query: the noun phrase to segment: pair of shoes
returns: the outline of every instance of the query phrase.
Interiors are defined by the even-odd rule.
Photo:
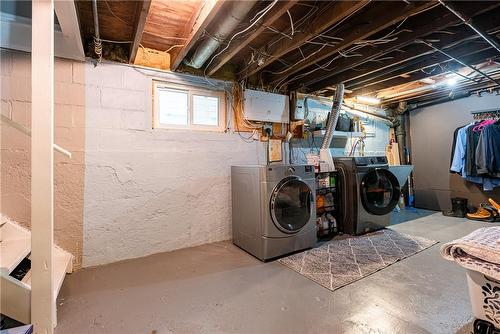
[[[483,221],[490,222],[495,222],[500,221],[500,205],[492,199],[490,197],[488,202],[492,205],[484,204],[480,204],[480,207],[473,213],[467,213],[466,217],[471,220]]]
[[[466,215],[468,211],[468,201],[466,198],[454,197],[456,198],[451,198],[452,209],[447,211],[443,211],[442,214],[445,216],[464,218]]]

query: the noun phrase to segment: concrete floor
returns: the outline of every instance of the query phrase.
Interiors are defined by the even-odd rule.
[[[393,211],[391,214],[391,218],[390,225],[394,225],[413,220],[437,213],[437,211],[428,210],[424,209],[412,208],[406,208],[399,211],[400,212]]]
[[[350,285],[332,292],[276,262],[262,263],[228,242],[222,242],[79,271],[67,277],[59,299],[57,333],[155,334],[174,333],[421,333],[469,333],[467,325],[472,319],[464,271],[458,266],[441,258],[439,254],[439,244]],[[398,231],[445,242],[462,236],[488,224],[443,216],[439,213],[391,227]]]

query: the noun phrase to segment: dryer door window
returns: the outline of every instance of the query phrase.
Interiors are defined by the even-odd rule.
[[[304,182],[298,178],[294,177],[290,177],[282,180],[275,188],[271,196],[270,205],[270,211],[272,219],[277,228],[286,233],[293,233],[298,231],[306,225],[310,219],[311,215],[311,210],[314,199],[313,194],[309,186]]]
[[[384,215],[390,213],[398,203],[401,194],[398,180],[391,172],[385,169],[371,169],[362,179],[360,187],[360,192],[362,204],[365,210],[372,214],[379,215]]]

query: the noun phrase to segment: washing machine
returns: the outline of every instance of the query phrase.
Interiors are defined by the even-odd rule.
[[[233,243],[259,259],[264,261],[297,251],[314,247],[317,239],[316,234],[315,182],[314,167],[309,165],[244,165],[231,167],[232,215],[232,225]]]
[[[340,187],[340,223],[343,229],[344,233],[353,234],[361,234],[384,228],[390,224],[391,213],[399,201],[401,193],[400,185],[398,179],[389,169],[387,158],[384,156],[376,157],[348,157],[334,158],[334,163],[339,175]]]

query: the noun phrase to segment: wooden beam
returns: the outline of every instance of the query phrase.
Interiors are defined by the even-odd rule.
[[[434,65],[436,58],[428,58],[436,52],[421,43],[396,56],[391,60],[381,63],[376,63],[366,64],[363,67],[340,73],[340,74],[331,78],[319,82],[311,86],[306,88],[306,92],[313,92],[331,86],[337,82],[344,82],[352,88],[355,83],[362,83],[366,84],[371,81],[389,73],[393,73],[399,70],[408,73],[414,64],[420,63],[420,68],[426,63],[421,63],[423,58],[429,66]],[[479,36],[452,35],[442,39],[437,45],[443,48],[448,49],[458,46],[458,44],[468,41],[479,40]],[[448,59],[445,57],[438,57],[444,61]]]
[[[377,72],[377,75],[365,78],[354,82],[350,82],[347,86],[347,88],[353,91],[359,89],[383,82],[399,76],[426,69],[447,62],[451,62],[450,58],[442,54],[435,53],[431,56],[423,56],[416,59],[410,63],[405,63],[398,66],[386,69],[385,71]],[[479,40],[477,44],[470,44],[470,43],[446,50],[458,58],[475,54],[486,50],[490,47],[488,44]]]
[[[383,99],[383,105],[388,105],[397,103],[401,101],[406,101],[410,104],[417,102],[419,103],[434,100],[438,98],[450,97],[451,90],[453,91],[453,95],[456,96],[468,91],[468,92],[472,92],[480,90],[485,90],[496,87],[496,85],[490,81],[485,80],[484,82],[478,83],[470,83],[461,85],[452,89],[443,89],[432,91],[426,91],[421,94],[415,94],[411,95],[399,96],[388,99]],[[450,100],[454,100],[451,97]]]
[[[382,82],[368,86],[364,88],[353,91],[350,96],[371,94],[375,92],[393,87],[400,85],[405,84],[426,78],[445,73],[448,71],[439,68],[430,75],[426,73],[422,72],[415,72],[410,75],[405,77],[397,76],[391,78]],[[496,56],[495,52],[492,48],[488,48],[488,49],[481,52],[471,54],[467,56],[463,56],[461,60],[469,64],[477,64],[483,62],[492,57]],[[455,71],[458,68],[454,67]]]
[[[182,61],[200,37],[203,32],[219,11],[224,3],[224,0],[206,0],[200,9],[197,15],[193,16],[193,21],[188,22],[184,29],[183,37],[187,36],[185,44],[182,48],[174,50],[171,54],[171,63],[170,67],[173,72],[178,68]]]
[[[31,148],[31,263],[32,278],[31,305],[31,315],[35,333],[44,333],[51,334],[55,323],[56,311],[53,296],[53,258],[52,253],[53,247],[53,171],[54,83],[54,0],[32,0],[32,37],[31,70],[32,101],[31,108],[32,129]]]
[[[270,76],[268,81],[275,83],[280,81],[321,61],[331,57],[339,52],[372,35],[402,20],[407,17],[417,14],[433,6],[433,3],[427,2],[419,2],[407,4],[396,2],[391,4],[394,8],[388,10],[385,3],[376,3],[366,14],[350,23],[357,28],[346,30],[345,28],[346,33],[334,35],[343,39],[339,44],[332,48],[325,48],[314,54],[309,61],[300,62],[287,68],[284,72]],[[363,24],[365,17],[372,18],[371,22]]]
[[[395,41],[386,44],[366,47],[356,52],[363,54],[358,57],[348,57],[342,58],[335,62],[333,67],[328,70],[319,70],[307,76],[300,79],[300,86],[310,86],[316,83],[334,76],[338,74],[376,59],[394,51],[402,48],[414,42],[416,38],[419,38],[429,34],[438,29],[443,29],[460,22],[452,13],[446,12],[441,8],[436,8],[437,10],[432,12],[430,17],[426,17],[426,24],[415,29],[409,29],[400,33]],[[298,88],[298,85],[294,85],[289,88],[292,90]]]
[[[221,55],[219,59],[214,61],[213,63],[207,71],[207,75],[212,75],[250,43],[258,37],[270,26],[278,19],[283,15],[300,0],[289,0],[279,2],[266,16],[265,20],[260,24],[256,24],[257,29],[246,38],[243,41],[239,41],[231,46]]]
[[[358,58],[343,58],[336,62],[334,67],[330,71],[319,70],[309,76],[301,78],[299,83],[291,85],[290,89],[294,90],[300,87],[308,87],[310,91],[313,91],[342,82],[371,74],[373,70],[379,68],[379,64],[373,62],[359,70],[353,71],[351,69],[381,57],[409,45],[419,38],[429,34],[439,29],[444,29],[462,21],[450,13],[443,12],[443,8],[437,7],[438,10],[434,10],[425,18],[428,23],[410,31],[399,34],[397,40],[381,47],[372,47],[365,52],[361,51],[364,54]],[[488,6],[483,6],[474,12],[468,11],[468,15],[471,17],[480,15],[478,19],[485,23],[488,29],[497,25],[498,21],[497,15],[481,15],[490,10],[500,7],[500,2],[492,3]],[[389,62],[393,63],[398,60],[410,59],[425,53],[432,53],[424,48],[421,44],[411,49],[405,50],[405,53],[398,56]],[[440,45],[443,47],[461,39],[464,35],[439,35]]]
[[[143,0],[141,4],[139,1],[139,13],[136,21],[136,25],[134,36],[133,43],[131,47],[129,58],[129,62],[130,64],[134,63],[136,55],[137,55],[137,51],[141,42],[145,26],[146,21],[150,8],[151,4],[151,0]]]
[[[302,32],[297,32],[292,40],[280,38],[278,42],[274,41],[263,47],[259,51],[259,53],[269,55],[260,65],[256,62],[252,64],[240,75],[239,79],[243,79],[248,77],[265,68],[282,56],[306,43],[307,41],[321,33],[331,26],[354,13],[369,3],[366,1],[335,1],[326,8],[320,10],[310,21],[315,23],[310,25]]]

